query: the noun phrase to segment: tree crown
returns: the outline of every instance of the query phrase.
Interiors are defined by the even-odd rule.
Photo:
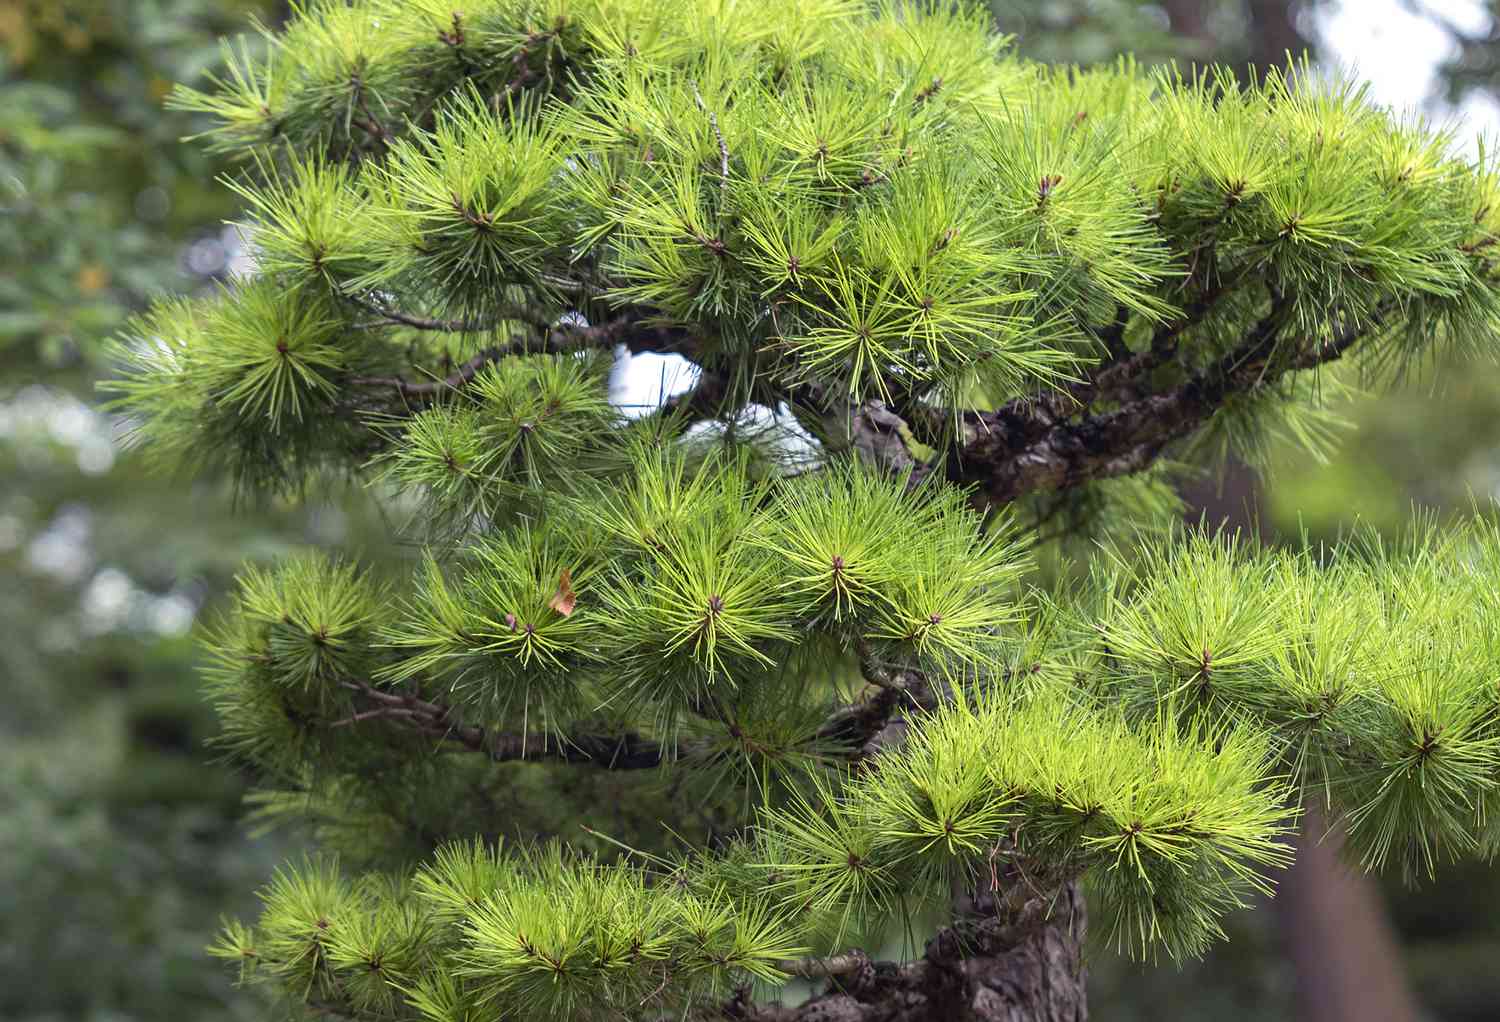
[[[232,924],[215,950],[294,998],[358,1017],[642,1017],[746,1003],[743,983],[865,973],[868,957],[829,954],[970,891],[919,961],[859,982],[928,984],[945,954],[993,953],[1054,919],[1060,892],[1083,880],[1110,940],[1135,954],[1193,954],[1289,854],[1283,838],[1306,800],[1332,808],[1366,863],[1430,871],[1439,857],[1488,849],[1500,730],[1493,674],[1499,534],[1482,522],[1386,550],[1366,539],[1329,552],[1258,553],[1224,536],[1153,537],[1130,528],[1169,511],[1168,460],[1257,451],[1278,431],[1321,444],[1326,365],[1348,355],[1370,374],[1399,372],[1443,345],[1484,348],[1496,323],[1494,168],[1455,156],[1451,137],[1372,107],[1352,84],[1292,73],[1243,89],[1227,73],[1047,68],[1011,57],[978,13],[906,3],[499,0],[464,5],[374,1],[303,6],[261,60],[233,51],[213,92],[178,89],[176,103],[214,118],[209,142],[241,158],[259,273],[203,300],[161,302],[124,342],[120,402],[151,449],[170,461],[230,472],[249,493],[292,492],[331,474],[356,475],[424,528],[429,552],[405,581],[313,557],[246,573],[236,603],[209,641],[224,744],[267,776],[263,812],[311,814],[368,872],[349,876],[325,859],[277,875],[256,928]],[[499,850],[498,837],[536,834],[497,783],[567,785],[579,774],[666,778],[672,812],[712,807],[710,831],[618,860],[604,837]],[[699,367],[693,387],[640,415],[608,399],[611,352],[679,354]],[[1030,553],[1052,534],[1127,536],[1070,587],[1039,589]]]

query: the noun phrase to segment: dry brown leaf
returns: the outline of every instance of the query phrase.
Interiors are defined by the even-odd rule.
[[[570,569],[564,568],[561,573],[557,591],[548,602],[549,607],[563,616],[570,616],[575,609],[577,597],[573,589]]]

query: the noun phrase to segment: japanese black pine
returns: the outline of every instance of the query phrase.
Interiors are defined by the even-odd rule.
[[[1256,459],[1277,436],[1325,446],[1334,425],[1322,402],[1355,380],[1379,383],[1447,350],[1495,348],[1500,172],[1445,133],[1374,107],[1354,84],[1291,70],[1244,89],[1228,73],[1052,68],[1014,58],[977,8],[887,0],[364,0],[301,5],[261,59],[231,48],[213,91],[178,90],[175,103],[214,119],[207,143],[235,157],[257,272],[205,300],[160,302],[122,341],[118,405],[164,463],[233,476],[247,498],[290,499],[344,481],[368,488],[414,551],[405,573],[312,556],[245,570],[234,607],[205,638],[223,749],[258,772],[262,817],[308,819],[327,851],[270,879],[258,921],[228,923],[212,951],[302,1011],[367,1020],[581,1019],[1055,1020],[1084,1018],[1085,917],[1097,945],[1144,957],[1196,955],[1219,936],[1222,914],[1271,886],[1305,804],[1336,820],[1360,864],[1426,874],[1444,859],[1492,852],[1500,746],[1500,534],[1483,516],[1451,530],[1416,524],[1406,541],[1267,553],[1229,537],[1174,529],[1173,472],[1229,454]],[[611,395],[611,370],[644,351],[686,359],[693,385],[646,408]]]

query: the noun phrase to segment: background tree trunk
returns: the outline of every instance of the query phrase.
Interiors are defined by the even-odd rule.
[[[1263,78],[1266,68],[1286,66],[1288,53],[1295,59],[1314,48],[1312,41],[1300,29],[1297,16],[1303,5],[1287,0],[1245,0],[1242,12],[1245,29],[1244,38],[1220,38],[1219,34],[1226,34],[1224,24],[1215,25],[1213,15],[1217,5],[1195,0],[1167,0],[1162,4],[1173,36],[1194,40],[1201,48],[1201,59],[1226,59],[1233,63],[1246,60],[1255,67],[1257,76]],[[1237,73],[1244,74],[1244,65],[1234,67]]]
[[[1320,813],[1310,809],[1300,822],[1295,863],[1281,876],[1273,905],[1282,933],[1283,946],[1294,973],[1300,1017],[1311,1022],[1415,1022],[1419,1014],[1381,892],[1372,879],[1354,871],[1339,858],[1337,833],[1324,838],[1327,827]],[[1259,543],[1268,537],[1262,535],[1263,492],[1257,475],[1236,460],[1227,465],[1220,480],[1206,479],[1182,488],[1190,524],[1202,518],[1209,528],[1222,524]]]
[[[1172,35],[1196,40],[1208,46],[1212,46],[1217,44],[1209,25],[1208,16],[1210,12],[1210,5],[1197,0],[1167,0],[1161,5],[1167,14]]]
[[[1298,59],[1304,51],[1312,49],[1310,41],[1299,29],[1296,16],[1300,5],[1282,0],[1247,0],[1251,31],[1249,35],[1251,61],[1263,76],[1265,68],[1286,65],[1290,53],[1292,60]]]
[[[1294,966],[1302,1017],[1323,1022],[1414,1022],[1420,1015],[1406,980],[1398,948],[1379,891],[1370,877],[1351,870],[1339,857],[1341,838],[1337,832],[1323,836],[1327,825],[1318,810],[1309,808],[1299,834],[1296,864],[1282,877],[1276,904],[1284,942]]]

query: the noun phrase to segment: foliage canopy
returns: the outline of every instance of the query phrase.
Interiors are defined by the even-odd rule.
[[[203,300],[161,302],[121,344],[120,402],[148,447],[169,462],[229,473],[253,496],[354,476],[409,513],[427,548],[407,579],[310,556],[244,575],[237,605],[208,639],[225,748],[263,772],[266,816],[311,815],[345,855],[286,868],[266,889],[257,925],[230,924],[214,951],[297,1002],[360,1018],[609,1018],[748,1011],[749,986],[799,976],[837,981],[804,1008],[922,995],[938,1018],[944,960],[1008,955],[1043,931],[1080,928],[1060,907],[1080,881],[1109,941],[1135,955],[1196,954],[1220,933],[1218,920],[1288,860],[1287,832],[1310,799],[1341,819],[1365,864],[1429,873],[1439,858],[1490,851],[1500,734],[1495,668],[1500,532],[1479,520],[1453,534],[1420,528],[1400,550],[1359,539],[1329,552],[1255,553],[1229,537],[1152,532],[1172,512],[1171,465],[1227,451],[1254,456],[1275,431],[1324,444],[1321,366],[1348,356],[1378,379],[1446,348],[1487,349],[1497,322],[1495,166],[1456,157],[1451,137],[1370,106],[1355,85],[1288,72],[1244,90],[1227,73],[1047,68],[1013,57],[974,10],[846,0],[492,0],[463,6],[369,0],[301,6],[261,59],[231,47],[214,91],[177,90],[175,103],[216,119],[207,141],[237,159],[260,272]],[[667,788],[653,812],[687,821],[674,841],[548,830],[506,801],[519,771],[636,776]],[[679,354],[699,367],[694,387],[639,415],[609,400],[608,369],[618,351]],[[918,963],[878,967],[846,946],[878,946],[896,916],[913,926],[964,891]],[[1055,535],[1110,540],[1075,582],[1043,589],[1032,555]]]

